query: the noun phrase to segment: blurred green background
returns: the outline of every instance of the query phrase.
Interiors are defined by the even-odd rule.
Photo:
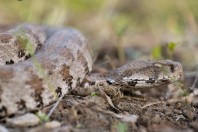
[[[198,11],[198,0],[0,0],[0,22],[1,28],[26,22],[31,23],[65,26],[73,26],[77,28],[88,38],[89,42],[95,50],[105,49],[107,54],[113,46],[115,49],[116,55],[120,62],[124,62],[127,59],[137,59],[141,58],[152,59],[167,59],[165,58],[180,60],[186,69],[194,69],[197,67],[198,57],[197,31]]]

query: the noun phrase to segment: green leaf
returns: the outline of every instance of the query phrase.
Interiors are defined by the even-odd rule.
[[[174,51],[176,47],[176,44],[173,42],[171,42],[167,44],[168,50],[168,54],[169,58],[172,58],[173,56]]]
[[[49,120],[49,118],[46,113],[40,111],[35,114],[39,117],[40,120],[44,122],[48,122]]]
[[[171,43],[168,43],[168,48],[170,51],[174,51],[176,46],[177,45],[173,42],[169,42]]]
[[[91,97],[95,96],[99,96],[99,94],[95,92],[92,92],[91,95]]]
[[[183,89],[183,90],[180,94],[181,97],[185,97],[189,96],[189,92],[187,90]]]
[[[153,59],[157,60],[162,59],[162,53],[161,46],[157,46],[153,48],[152,55]]]
[[[128,128],[126,123],[119,122],[118,126],[117,127],[117,131],[120,132],[127,132]]]

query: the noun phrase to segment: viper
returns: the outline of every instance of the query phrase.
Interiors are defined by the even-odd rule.
[[[144,89],[166,85],[178,80],[183,75],[182,65],[178,62],[167,60],[156,61],[152,60],[136,60],[128,63],[115,70],[111,71],[105,75],[95,74],[88,74],[91,72],[93,63],[92,56],[86,38],[77,30],[73,28],[60,28],[27,24],[23,24],[6,32],[0,34],[0,118],[14,114],[23,113],[33,110],[37,110],[55,101],[58,96],[66,95],[70,91],[77,88],[82,82],[92,82],[93,85],[98,81],[107,83],[108,85],[112,85],[134,89]]]

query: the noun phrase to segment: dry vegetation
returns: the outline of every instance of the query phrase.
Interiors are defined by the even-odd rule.
[[[91,93],[87,96],[77,96],[72,93],[64,98],[52,115],[50,119],[46,119],[45,115],[40,116],[43,121],[50,121],[55,120],[61,122],[61,127],[55,129],[58,131],[117,131],[121,132],[130,131],[198,131],[198,119],[197,112],[198,104],[197,100],[198,82],[198,29],[197,25],[198,19],[198,11],[197,9],[198,1],[194,0],[190,1],[185,0],[181,1],[177,0],[154,0],[150,1],[146,0],[58,0],[14,0],[10,1],[0,0],[0,29],[3,31],[14,25],[26,22],[30,23],[45,24],[57,26],[73,26],[80,30],[88,39],[94,52],[99,54],[92,54],[96,60],[94,68],[94,72],[104,72],[108,70],[119,66],[130,60],[137,59],[171,59],[181,62],[184,68],[184,79],[168,86],[157,89],[153,89],[146,91],[141,91],[141,96],[134,95],[131,93],[126,93],[114,88],[101,88],[102,90],[95,88],[95,92]],[[11,130],[17,131],[25,131],[29,130],[34,131],[53,130],[46,127],[42,122],[40,125],[28,128],[11,128]],[[43,113],[49,112],[51,105],[47,108],[43,109]],[[137,120],[130,115],[139,115]]]

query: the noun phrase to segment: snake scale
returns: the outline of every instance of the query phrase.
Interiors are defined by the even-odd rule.
[[[55,101],[57,96],[64,95],[73,89],[74,89],[87,78],[88,82],[96,82],[101,79],[110,85],[117,85],[132,88],[149,88],[169,84],[179,79],[182,75],[182,65],[178,62],[167,60],[158,61],[144,60],[139,60],[130,62],[104,76],[96,74],[89,76],[86,75],[92,70],[93,60],[85,38],[78,30],[71,28],[59,28],[26,24],[22,24],[11,30],[0,34],[0,117],[23,113],[33,110],[37,110]]]

